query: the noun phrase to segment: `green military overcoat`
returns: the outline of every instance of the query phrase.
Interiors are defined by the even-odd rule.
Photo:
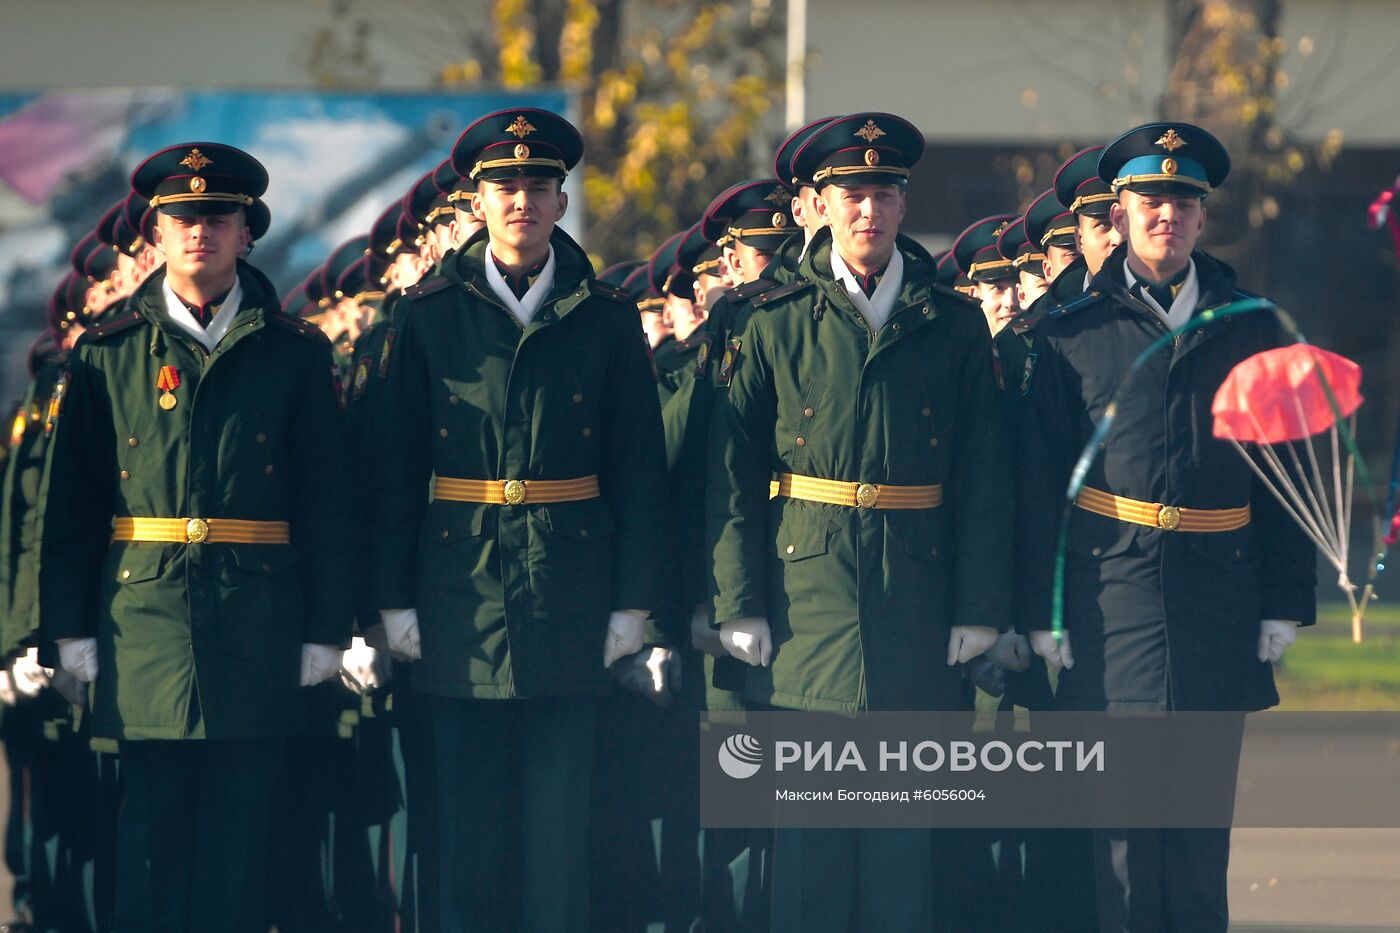
[[[770,667],[748,669],[747,698],[783,707],[837,711],[957,708],[960,673],[945,663],[951,625],[1006,626],[1008,609],[1003,582],[1010,567],[1011,512],[1009,443],[993,378],[990,337],[979,308],[933,281],[934,263],[915,242],[899,238],[906,270],[898,302],[879,332],[873,332],[831,274],[831,234],[824,230],[813,239],[799,267],[799,279],[752,300],[753,313],[725,346],[728,389],[714,411],[707,504],[717,623],[754,615],[769,620],[774,648]],[[769,480],[781,473],[874,484],[943,485],[942,506],[910,510],[861,509],[769,496]]]
[[[302,643],[347,645],[350,633],[351,591],[345,579],[349,538],[341,421],[331,371],[331,347],[319,331],[281,313],[273,287],[261,273],[239,263],[243,300],[231,328],[211,354],[169,320],[162,293],[163,270],[150,278],[126,315],[84,334],[70,360],[46,498],[40,570],[41,634],[45,639],[96,637],[99,672],[92,690],[94,734],[120,739],[250,739],[295,734],[302,726],[299,674]],[[291,544],[160,543],[112,541],[114,516],[289,522]],[[161,406],[160,373],[168,365],[178,374],[174,407]]]
[[[498,698],[603,694],[612,688],[601,659],[610,610],[658,608],[662,597],[666,474],[657,392],[634,302],[595,280],[586,254],[560,229],[552,238],[556,265],[553,290],[525,327],[499,302],[485,280],[486,234],[481,234],[446,259],[439,275],[406,291],[397,308],[386,382],[376,408],[381,465],[374,494],[372,597],[378,609],[416,608],[423,658],[413,666],[414,685],[429,693],[452,697]],[[429,498],[433,476],[475,480],[567,480],[597,475],[602,497],[550,504],[493,505]]]

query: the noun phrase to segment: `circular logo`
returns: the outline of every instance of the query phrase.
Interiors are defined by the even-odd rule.
[[[771,218],[771,223],[774,228],[785,228],[787,221],[786,215],[781,212],[775,212]]]
[[[866,166],[876,166],[880,164],[880,157],[878,152],[873,149],[866,149],[863,156]]]
[[[197,193],[201,193],[205,191],[206,187],[206,180],[200,177],[193,177],[190,179],[189,186],[191,191]]]
[[[1177,161],[1172,158],[1165,158],[1162,163],[1162,170],[1164,174],[1170,175],[1174,175],[1178,173],[1179,167]]]
[[[516,159],[524,160],[530,157],[530,148],[524,144],[517,144],[514,149],[514,155]]]
[[[721,746],[718,752],[718,760],[721,768],[727,776],[739,780],[750,778],[761,769],[763,755],[760,743],[750,735],[741,733],[729,736]]]

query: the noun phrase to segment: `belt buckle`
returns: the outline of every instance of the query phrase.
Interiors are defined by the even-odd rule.
[[[514,506],[524,503],[526,499],[526,487],[524,482],[520,480],[510,480],[505,482],[503,489],[503,496],[506,504]]]
[[[207,520],[196,518],[192,518],[187,521],[186,526],[186,531],[187,541],[192,544],[200,544],[207,540],[209,532],[209,526]]]
[[[877,485],[861,483],[857,486],[856,493],[856,503],[858,507],[867,509],[874,508],[878,501],[879,497],[879,489]]]
[[[1180,510],[1176,507],[1166,505],[1162,505],[1159,510],[1157,518],[1157,525],[1160,529],[1170,531],[1176,530],[1179,527],[1181,519]]]

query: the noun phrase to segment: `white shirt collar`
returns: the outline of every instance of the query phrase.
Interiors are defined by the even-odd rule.
[[[893,309],[902,287],[904,261],[898,247],[894,250],[887,266],[873,294],[868,299],[855,276],[843,259],[833,243],[831,251],[831,263],[834,278],[844,286],[852,302],[873,330],[878,332],[888,318]]]
[[[1185,324],[1193,314],[1200,295],[1199,283],[1194,262],[1190,259],[1186,277],[1174,298],[1170,309],[1164,309],[1145,287],[1141,292],[1142,300],[1160,316],[1170,329],[1175,329]],[[1125,260],[1123,267],[1127,287],[1130,291],[1138,280]]]
[[[551,244],[545,265],[523,297],[518,299],[507,284],[497,265],[488,240],[484,264],[486,281],[494,294],[506,306],[522,325],[528,325],[552,289],[555,273],[555,254]]]
[[[207,328],[202,327],[184,303],[173,290],[167,277],[162,280],[162,290],[167,312],[172,321],[208,351],[212,353],[229,329],[241,306],[242,292],[241,283],[236,276],[234,284]]]

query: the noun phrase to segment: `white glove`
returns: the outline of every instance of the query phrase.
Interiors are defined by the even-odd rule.
[[[9,669],[5,668],[0,668],[0,702],[7,706],[15,706],[18,698]]]
[[[716,658],[726,657],[727,653],[721,639],[720,633],[711,626],[708,605],[697,605],[691,619],[691,633],[692,647],[696,650]]]
[[[88,691],[86,684],[80,682],[70,673],[62,668],[52,670],[50,681],[52,688],[73,706],[86,707]]]
[[[96,638],[60,638],[55,643],[59,649],[60,666],[71,674],[77,680],[85,683],[94,682],[98,674],[98,664],[96,650]]]
[[[380,616],[384,626],[388,649],[393,656],[403,661],[415,661],[421,659],[421,647],[416,609],[404,609],[380,610]]]
[[[1074,664],[1070,646],[1070,637],[1068,631],[1062,631],[1058,642],[1052,630],[1039,630],[1030,632],[1029,641],[1034,654],[1041,656],[1053,669],[1065,668],[1070,669]]]
[[[771,632],[766,619],[759,617],[746,617],[721,623],[720,630],[721,643],[729,654],[753,666],[768,666],[771,658],[772,646]]]
[[[947,664],[951,666],[960,663],[964,663],[988,651],[997,640],[998,633],[995,628],[988,626],[970,626],[960,625],[951,627]]]
[[[341,677],[347,688],[358,694],[363,694],[374,690],[388,683],[391,670],[387,662],[389,657],[369,644],[365,637],[354,636],[351,647],[343,652],[340,667]],[[374,626],[382,633],[382,626]]]
[[[989,659],[1004,669],[1021,673],[1029,668],[1032,655],[1029,641],[1017,632],[1002,632],[987,653]]]
[[[610,668],[617,659],[637,653],[643,646],[644,623],[648,613],[643,610],[616,610],[611,613],[604,645],[603,660],[604,668]]]
[[[672,694],[680,691],[680,675],[679,654],[671,649],[654,645],[621,659],[610,667],[610,673],[625,688],[638,692],[660,707],[669,707],[673,701]]]
[[[25,697],[35,697],[51,681],[44,667],[39,664],[37,647],[31,647],[15,658],[12,667],[13,689]]]
[[[335,676],[340,669],[341,651],[338,647],[329,645],[306,643],[302,644],[302,657],[300,683],[302,687],[315,686]]]
[[[1283,620],[1261,620],[1258,644],[1258,660],[1264,662],[1275,663],[1279,661],[1287,648],[1293,644],[1297,636],[1298,622]]]

